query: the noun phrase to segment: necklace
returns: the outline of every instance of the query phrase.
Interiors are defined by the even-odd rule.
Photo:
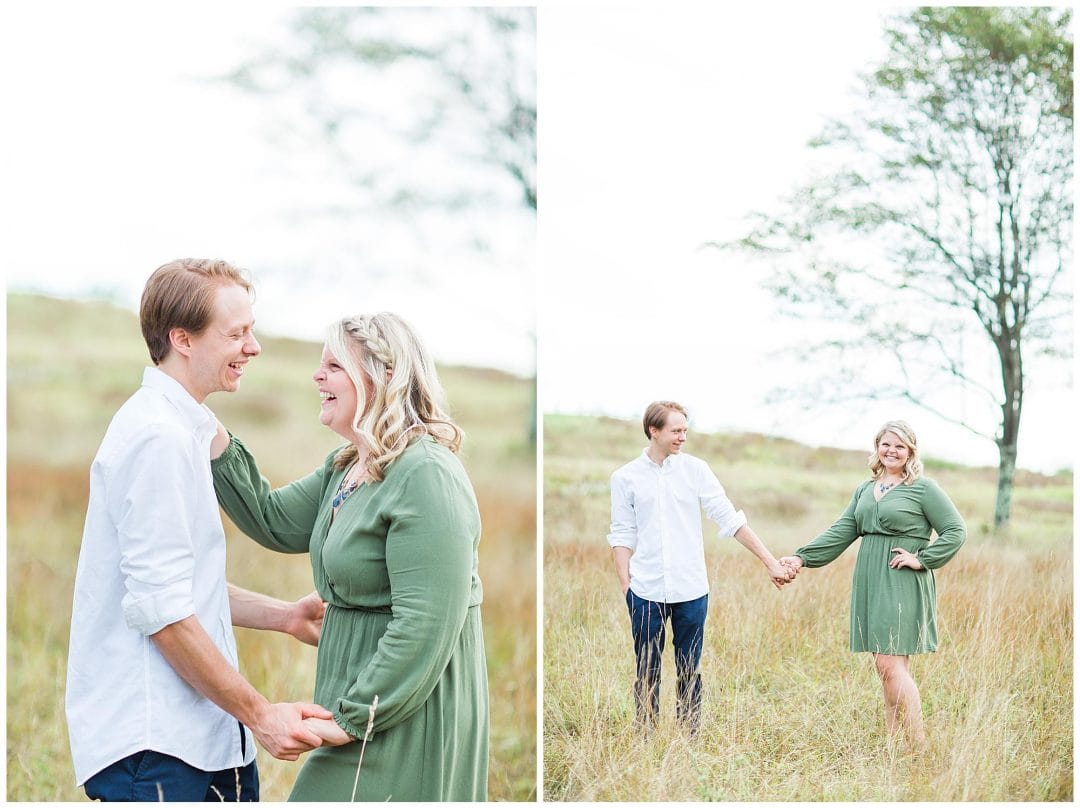
[[[346,481],[348,478],[348,473],[346,473],[339,484],[336,494],[332,501],[332,509],[336,509],[359,487],[359,480],[354,480],[346,486]]]
[[[879,485],[879,491],[883,494],[889,490],[897,484],[896,482],[889,483],[881,482]]]

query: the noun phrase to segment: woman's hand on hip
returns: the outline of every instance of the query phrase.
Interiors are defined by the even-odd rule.
[[[889,561],[889,566],[893,569],[909,568],[913,570],[923,570],[924,566],[918,558],[913,554],[901,548],[892,548],[891,552],[898,554]]]

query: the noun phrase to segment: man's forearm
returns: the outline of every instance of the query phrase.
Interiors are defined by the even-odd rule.
[[[613,548],[613,557],[616,570],[624,594],[629,587],[630,582],[629,563],[634,551],[627,547],[617,546]]]
[[[230,607],[233,625],[238,627],[277,631],[288,634],[309,645],[318,646],[325,605],[316,591],[295,602],[287,602],[229,584]]]
[[[270,706],[268,700],[256,691],[222,655],[194,615],[167,626],[149,637],[180,677],[205,697],[247,726],[258,724],[261,717]]]
[[[304,703],[270,703],[225,659],[194,615],[167,626],[150,637],[154,644],[180,677],[203,696],[234,717],[251,730],[260,744],[274,757],[284,760],[296,760],[299,755],[321,745],[321,738],[304,725],[304,718],[332,719],[332,713],[319,705]]]
[[[778,564],[777,560],[767,548],[749,525],[745,524],[734,534],[734,538],[741,544],[755,555],[762,563],[768,567]]]
[[[240,588],[230,583],[228,587],[232,624],[238,627],[285,632],[292,604],[269,596]]]

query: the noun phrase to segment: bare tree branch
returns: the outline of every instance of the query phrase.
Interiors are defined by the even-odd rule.
[[[844,156],[845,166],[794,191],[777,214],[754,214],[748,234],[725,246],[764,258],[772,268],[765,284],[790,314],[833,322],[843,317],[869,346],[882,335],[903,380],[902,398],[997,444],[1000,456],[995,526],[1007,523],[1025,387],[1024,351],[1054,351],[1054,324],[1068,325],[1072,308],[1066,282],[1071,265],[1072,97],[1072,47],[1069,10],[1040,8],[925,7],[894,18],[885,32],[890,50],[883,64],[864,78],[864,107],[845,121],[831,121],[810,146]],[[977,394],[997,406],[1001,420],[995,436],[928,400],[920,389],[930,377]],[[979,349],[992,351],[1001,373],[994,381],[969,371],[950,338],[975,324],[985,336]],[[868,299],[883,288],[898,292],[913,315],[898,322],[883,322]],[[873,259],[857,264],[846,255],[861,238]],[[867,391],[839,385],[853,397],[867,398]],[[853,362],[852,351],[838,350],[843,362]]]

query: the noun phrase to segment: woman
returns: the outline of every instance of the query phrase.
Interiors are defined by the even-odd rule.
[[[853,575],[851,605],[850,644],[852,652],[872,652],[883,687],[887,730],[892,734],[898,729],[900,713],[912,744],[919,745],[925,740],[919,691],[910,673],[909,655],[936,651],[938,641],[935,618],[936,598],[933,570],[942,566],[954,556],[966,538],[966,525],[950,499],[934,481],[923,476],[914,432],[904,421],[889,421],[878,431],[869,460],[872,478],[859,485],[845,511],[831,527],[790,557],[780,559],[794,569],[824,566],[839,556],[857,537],[862,537]],[[931,529],[939,536],[931,543]]]
[[[319,421],[348,441],[310,475],[273,492],[244,445],[221,428],[212,448],[212,466],[219,502],[239,528],[264,546],[282,552],[310,554],[317,591],[327,603],[318,652],[314,700],[332,712],[334,720],[307,720],[325,744],[308,755],[289,798],[301,801],[469,801],[486,799],[488,736],[488,691],[480,612],[481,584],[476,571],[480,523],[473,489],[456,455],[462,433],[441,409],[442,392],[431,360],[410,327],[396,315],[384,313],[341,320],[330,327],[321,363],[313,377],[322,399]]]

